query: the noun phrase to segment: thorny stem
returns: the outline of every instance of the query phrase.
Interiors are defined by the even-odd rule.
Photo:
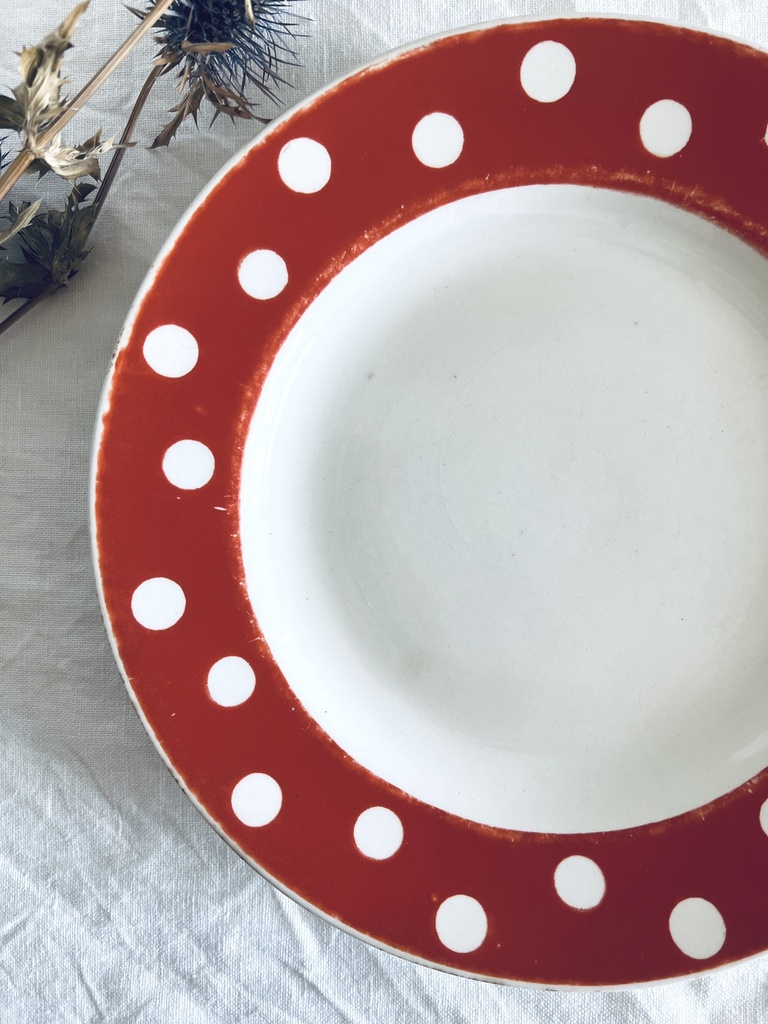
[[[158,0],[154,8],[144,18],[118,49],[70,102],[62,114],[51,123],[45,131],[41,133],[37,140],[36,147],[37,151],[43,151],[82,107],[169,8],[175,0]],[[36,158],[26,145],[0,177],[0,201],[4,198]]]
[[[97,192],[93,205],[94,209],[93,221],[97,218],[106,199],[122,161],[136,124],[145,105],[153,87],[164,70],[162,66],[155,65],[147,77],[138,95],[125,126],[124,130],[120,139],[120,147],[115,150],[111,158],[109,165]]]
[[[127,121],[120,140],[121,148],[116,149],[100,185],[93,204],[94,210],[91,230],[107,197],[126,151],[125,147],[130,142],[133,131],[152,89],[163,70],[163,66],[155,65],[146,79],[138,95]],[[52,280],[37,296],[28,299],[8,316],[0,322],[0,337],[41,301],[64,286],[58,282]]]

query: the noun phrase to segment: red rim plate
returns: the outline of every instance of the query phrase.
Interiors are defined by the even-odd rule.
[[[768,55],[732,40],[652,22],[590,18],[492,24],[412,46],[335,83],[275,123],[224,171],[191,210],[153,269],[133,309],[108,380],[97,431],[93,491],[94,542],[105,620],[128,688],[152,737],[184,788],[233,847],[284,891],[352,933],[401,955],[470,976],[552,986],[625,986],[684,976],[745,958],[768,948],[768,836],[765,831],[768,771],[709,805],[655,824],[612,832],[568,835],[505,831],[469,822],[414,800],[357,765],[307,716],[274,663],[247,601],[239,545],[238,504],[240,463],[247,426],[275,354],[298,317],[331,277],[377,239],[432,207],[479,192],[525,184],[578,183],[649,195],[708,217],[768,255]],[[434,113],[449,115],[461,128],[461,150],[440,166],[413,147],[415,126]],[[558,895],[556,872],[562,863],[596,873],[605,892],[592,908],[574,907]],[[662,100],[683,127],[677,152],[655,153],[647,112]],[[561,62],[563,96],[536,96],[535,76],[520,75],[543,55]],[[387,856],[366,855],[365,824],[389,836]],[[267,285],[248,284],[249,257],[269,269]],[[696,949],[679,936],[693,926],[706,938]],[[294,140],[302,141],[307,162],[289,159]]]

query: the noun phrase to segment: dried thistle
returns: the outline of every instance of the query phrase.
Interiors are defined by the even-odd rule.
[[[212,123],[221,113],[233,119],[255,119],[254,102],[246,96],[250,86],[269,98],[274,100],[273,85],[285,84],[279,73],[280,65],[295,65],[296,61],[292,45],[300,21],[299,16],[288,17],[288,0],[175,0],[159,22],[156,37],[160,47],[155,61],[164,74],[177,69],[181,99],[171,112],[175,115],[154,140],[153,147],[168,145],[184,121],[190,116],[197,124],[198,113],[204,100],[213,108]],[[143,19],[155,8],[153,3],[145,10],[130,9]]]
[[[100,179],[99,156],[115,147],[112,140],[102,141],[100,131],[78,146],[64,145],[59,131],[51,134],[50,130],[67,108],[62,91],[67,82],[61,72],[64,56],[71,47],[75,29],[90,1],[85,0],[75,7],[59,26],[36,46],[25,47],[20,55],[19,68],[21,82],[13,90],[13,95],[0,97],[0,127],[9,128],[21,136],[23,152],[29,155],[28,169],[43,175],[50,170],[67,181],[89,176]],[[72,189],[62,210],[42,211],[42,199],[9,204],[7,217],[10,227],[0,233],[0,250],[15,237],[22,260],[0,257],[0,296],[5,301],[20,298],[32,300],[68,284],[81,267],[88,254],[86,244],[96,212],[82,203],[95,186],[80,185]]]
[[[110,140],[102,141],[100,131],[77,147],[62,144],[60,128],[69,121],[79,107],[111,73],[168,7],[172,0],[158,0],[155,16],[136,29],[72,101],[66,103],[61,94],[66,81],[60,72],[64,55],[71,47],[74,30],[90,0],[86,0],[75,7],[68,17],[36,47],[26,47],[20,56],[21,82],[10,96],[0,96],[0,127],[10,128],[22,138],[22,147],[7,168],[7,154],[0,149],[0,199],[25,172],[38,170],[41,176],[49,170],[68,180],[89,176],[100,180],[99,156],[115,148],[106,176],[90,206],[84,202],[96,186],[77,183],[70,191],[62,210],[41,211],[42,201],[10,203],[6,218],[11,226],[0,234],[0,251],[12,240],[22,259],[12,259],[10,255],[0,256],[0,296],[5,302],[15,299],[27,300],[0,324],[1,334],[41,300],[69,283],[80,270],[89,253],[88,238],[113,181],[137,119],[158,73],[155,68],[139,94],[118,147]]]
[[[76,24],[90,0],[85,0],[73,10],[64,22],[37,47],[27,48],[26,56],[22,54],[22,69],[25,79],[11,97],[0,97],[0,127],[10,127],[24,137],[24,144],[11,163],[0,175],[0,201],[4,198],[20,178],[34,165],[45,170],[45,162],[35,159],[39,153],[43,157],[49,146],[60,147],[61,130],[149,31],[170,6],[173,0],[156,0],[154,9],[91,78],[73,99],[65,103],[61,100],[60,91],[64,81],[58,72],[63,54],[71,45],[71,36]],[[32,107],[32,93],[39,84],[41,92],[36,107],[37,117],[28,119],[26,107]],[[34,125],[32,136],[25,129]]]
[[[67,109],[61,93],[68,80],[60,73],[64,56],[72,46],[72,40],[77,24],[89,5],[90,0],[84,0],[77,5],[57,28],[46,36],[38,45],[25,47],[20,54],[19,69],[22,81],[14,88],[12,97],[0,97],[0,127],[16,131],[22,138],[23,147],[33,156],[32,169],[43,173],[49,169],[66,179],[90,175],[99,178],[98,156],[113,148],[112,139],[102,142],[99,133],[76,148],[62,144],[60,132],[47,141],[42,140],[44,133]]]
[[[21,126],[16,129],[24,133],[33,152],[39,135],[64,109],[61,99],[61,91],[66,82],[60,71],[64,55],[72,46],[72,40],[77,24],[89,5],[90,0],[83,0],[67,16],[57,29],[50,33],[36,46],[25,47],[21,52],[19,66],[22,82],[13,90],[16,108],[13,112],[16,121],[21,120]]]
[[[21,82],[10,95],[0,95],[0,126],[19,135],[22,145],[11,162],[0,138],[0,202],[25,173],[36,170],[41,176],[51,170],[68,182],[90,176],[101,185],[74,184],[62,209],[43,211],[41,200],[9,203],[6,230],[0,230],[0,299],[26,301],[0,323],[0,335],[46,296],[69,284],[89,255],[88,239],[118,170],[143,107],[159,78],[176,68],[182,97],[173,111],[175,115],[152,145],[167,145],[187,116],[196,121],[203,100],[213,107],[212,122],[222,113],[232,118],[252,119],[254,103],[245,95],[248,85],[273,98],[271,86],[280,82],[279,65],[296,63],[291,45],[298,22],[284,15],[290,0],[153,0],[145,11],[132,9],[142,21],[71,101],[62,94],[68,80],[61,74],[64,55],[71,49],[74,31],[91,0],[83,0],[39,45],[24,48],[20,56]],[[127,120],[120,142],[102,140],[100,131],[77,147],[62,143],[62,129],[135,46],[157,24],[160,49]],[[103,180],[97,158],[114,149]],[[16,252],[5,254],[9,242]]]
[[[94,218],[94,205],[83,205],[83,201],[96,186],[87,184],[75,185],[68,196],[63,210],[51,210],[40,213],[40,199],[34,203],[9,204],[10,230],[0,236],[0,248],[14,235],[24,261],[0,260],[0,296],[6,301],[19,298],[34,299],[47,290],[55,290],[68,284],[81,268],[90,251],[87,244]]]

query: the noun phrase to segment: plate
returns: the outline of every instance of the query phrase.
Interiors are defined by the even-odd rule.
[[[411,45],[329,86],[272,124],[212,182],[173,234],[134,304],[103,393],[93,468],[93,540],[105,622],[130,693],[160,752],[195,803],[226,840],[280,889],[354,935],[418,962],[472,977],[546,986],[629,986],[711,970],[768,948],[768,286],[768,56],[735,40],[651,21],[580,17],[496,23]]]

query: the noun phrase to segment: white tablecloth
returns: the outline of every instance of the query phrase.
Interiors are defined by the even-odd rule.
[[[768,1020],[768,959],[761,958],[709,977],[631,992],[555,992],[505,988],[455,977],[405,962],[338,931],[278,893],[223,843],[178,788],[150,742],[125,694],[102,627],[92,575],[87,506],[91,435],[101,384],[131,299],[168,232],[208,179],[256,130],[254,123],[232,127],[222,118],[209,133],[185,126],[169,151],[131,150],[94,236],[95,252],[70,290],[49,300],[0,341],[0,1020],[4,1024],[116,1022],[179,1024],[251,1021],[321,1024],[516,1022],[643,1024],[747,1024]],[[294,5],[311,18],[296,46],[301,64],[280,96],[284,107],[382,50],[462,24],[514,15],[605,11],[671,18],[737,35],[768,46],[768,6],[764,0],[390,0],[305,0]],[[0,0],[0,83],[16,83],[15,51],[43,35],[69,8],[74,0]],[[133,26],[119,0],[93,0],[68,67],[77,87]],[[145,43],[96,97],[78,123],[77,136],[103,125],[107,134],[118,132],[148,62],[150,47]],[[139,135],[147,143],[174,101],[170,80],[150,104]]]

